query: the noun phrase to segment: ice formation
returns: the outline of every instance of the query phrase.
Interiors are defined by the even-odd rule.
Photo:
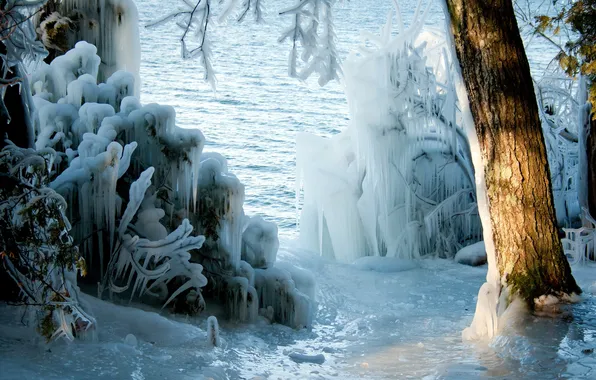
[[[49,167],[50,187],[64,196],[69,205],[68,216],[73,222],[73,235],[101,283],[99,293],[122,293],[130,297],[153,297],[176,310],[196,313],[205,309],[211,301],[221,302],[230,319],[243,322],[256,320],[261,309],[272,309],[273,321],[296,327],[310,326],[314,312],[314,278],[291,266],[275,267],[278,246],[277,226],[258,217],[244,216],[244,185],[230,172],[225,158],[216,152],[203,153],[205,138],[198,129],[182,129],[177,126],[173,107],[154,104],[142,105],[134,95],[135,78],[131,73],[116,71],[103,83],[97,84],[100,62],[95,46],[81,41],[72,50],[57,58],[48,65],[44,64],[32,75],[31,86],[37,110],[33,116],[36,134],[35,146],[39,151],[50,150],[57,152]]]
[[[289,41],[291,45],[288,64],[288,72],[290,76],[305,79],[314,74],[318,74],[320,86],[324,85],[330,81],[339,79],[342,70],[336,47],[336,38],[333,17],[333,6],[336,0],[297,0],[294,4],[279,11],[279,15],[290,18],[292,24],[280,35],[279,42]],[[256,22],[262,21],[264,0],[221,0],[216,2],[211,0],[188,1],[184,0],[176,10],[150,23],[147,27],[156,27],[170,22],[179,28],[179,36],[180,50],[182,58],[196,58],[204,70],[203,79],[214,87],[216,79],[212,64],[211,31],[214,17],[220,25],[233,15],[237,22],[242,22],[248,14],[252,14]]]
[[[64,198],[48,186],[50,168],[57,152],[51,149],[37,151],[33,149],[19,148],[10,142],[0,153],[0,169],[2,173],[0,191],[0,239],[3,249],[0,259],[4,273],[18,285],[19,295],[28,312],[23,314],[23,319],[28,319],[49,342],[61,338],[73,340],[75,336],[85,337],[95,329],[96,323],[85,304],[80,301],[80,291],[77,285],[77,272],[85,272],[84,264],[81,260],[76,246],[71,235],[71,225],[65,214],[67,204]]]
[[[473,266],[477,266],[485,264],[487,262],[487,258],[485,250],[485,246],[483,241],[470,245],[465,247],[459,250],[454,257],[454,261],[458,263]]]
[[[405,30],[398,13],[400,35],[392,36],[391,14],[379,37],[366,34],[365,39],[375,44],[377,49],[362,47],[359,55],[353,53],[345,63],[346,92],[351,119],[348,129],[328,139],[303,134],[298,136],[297,169],[304,196],[300,225],[300,238],[305,247],[349,263],[363,256],[384,256],[408,259],[428,254],[450,257],[461,247],[478,240],[481,234],[476,204],[475,187],[470,148],[456,104],[454,84],[451,75],[451,59],[446,49],[443,33],[431,30],[421,30],[428,8],[423,12],[417,10],[411,27]]]
[[[219,336],[219,325],[217,320],[215,316],[210,316],[207,320],[207,334],[209,346],[210,345],[214,347],[218,347],[222,344],[221,343]]]
[[[549,165],[557,218],[559,225],[570,227],[577,224],[581,217],[581,210],[588,207],[587,192],[587,168],[586,145],[587,140],[586,127],[588,126],[586,109],[585,88],[582,88],[584,80],[570,80],[555,61],[547,68],[542,78],[534,83],[536,88],[537,98],[548,154]]]
[[[265,269],[275,264],[277,252],[279,245],[277,226],[276,223],[268,222],[257,216],[250,218],[243,233],[242,240],[242,260],[246,261],[254,268],[261,268]]]
[[[97,47],[101,63],[98,69],[97,79],[103,83],[116,72],[122,70],[132,73],[134,77],[134,95],[139,96],[140,84],[139,72],[140,64],[140,43],[138,33],[138,12],[133,0],[62,0],[55,3],[56,9],[44,19],[37,21],[40,38],[46,47],[60,50],[66,48],[74,46],[77,41],[86,41]],[[57,27],[62,24],[67,25],[64,29],[65,46],[57,46],[52,36],[56,35]]]

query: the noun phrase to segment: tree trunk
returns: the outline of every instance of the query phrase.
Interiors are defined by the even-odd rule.
[[[502,283],[533,306],[533,299],[544,294],[581,292],[572,275],[558,235],[546,150],[529,66],[517,25],[511,0],[447,0],[456,53],[460,63],[479,142],[484,170],[497,267]]]

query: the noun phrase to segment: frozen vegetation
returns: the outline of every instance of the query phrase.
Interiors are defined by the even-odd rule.
[[[299,290],[298,285],[313,279],[294,279],[294,268],[279,269],[274,266],[279,243],[276,226],[258,217],[250,218],[243,214],[244,186],[227,168],[226,158],[217,153],[203,153],[205,138],[198,129],[177,128],[174,108],[155,104],[143,105],[134,96],[134,75],[123,71],[114,72],[104,83],[96,84],[100,59],[94,46],[80,41],[74,49],[55,59],[49,65],[43,64],[32,74],[31,87],[36,108],[34,120],[36,134],[35,149],[51,152],[50,187],[64,196],[70,206],[67,210],[69,219],[77,221],[72,231],[90,268],[97,268],[101,278],[99,294],[128,293],[130,298],[148,296],[162,301],[164,307],[174,303],[175,309],[199,312],[206,308],[205,295],[223,305],[230,319],[249,322],[256,319],[260,309],[273,308],[273,321],[299,328],[311,325],[314,299]]]
[[[364,34],[364,39],[373,44],[373,48],[362,47],[358,54],[352,54],[345,63],[345,82],[351,120],[347,129],[329,139],[301,134],[298,139],[297,167],[304,196],[301,223],[300,238],[305,247],[348,263],[364,256],[381,256],[412,259],[431,254],[451,258],[459,248],[480,239],[481,233],[475,197],[474,175],[469,146],[456,105],[457,100],[451,76],[451,60],[441,30],[421,29],[430,4],[417,10],[410,27],[405,29],[400,19],[399,35],[394,35],[391,14],[380,36]],[[311,157],[323,157],[315,161]]]
[[[32,264],[42,275],[41,284],[32,283],[24,294],[26,303],[39,307],[48,302],[56,307],[53,317],[35,317],[49,341],[64,335],[71,337],[96,326],[93,317],[79,309],[76,274],[64,276],[77,268],[98,284],[98,297],[137,299],[182,313],[199,314],[211,305],[222,305],[225,318],[238,322],[256,322],[260,317],[296,328],[310,327],[314,313],[314,279],[291,265],[276,266],[276,255],[279,245],[276,225],[259,217],[250,218],[244,214],[244,185],[229,171],[226,159],[218,153],[204,153],[205,138],[200,130],[178,128],[173,107],[154,104],[142,105],[138,97],[138,23],[135,4],[130,1],[90,2],[64,1],[40,23],[40,32],[45,45],[55,40],[61,22],[72,26],[72,19],[60,21],[63,14],[72,16],[83,26],[66,30],[64,37],[71,43],[80,39],[97,42],[99,47],[84,41],[77,42],[73,49],[52,59],[50,63],[38,62],[26,85],[33,96],[24,100],[31,110],[35,150],[11,147],[3,152],[3,167],[25,186],[38,186],[43,197],[32,197],[33,204],[21,205],[27,210],[41,204],[40,199],[49,199],[42,207],[50,207],[57,202],[58,211],[59,231],[74,248],[67,265],[55,271],[56,281],[44,277],[45,265]],[[22,283],[32,270],[25,266],[37,256],[33,250],[28,260],[23,252],[20,266],[11,266],[11,259],[4,260],[15,282]],[[209,319],[212,345],[219,345],[217,321]],[[35,166],[40,178],[30,175],[28,169]],[[15,207],[19,206],[23,198],[13,197]],[[50,253],[56,262],[62,262],[61,256]],[[35,219],[42,230],[45,221]],[[57,295],[66,300],[55,304]],[[45,287],[54,290],[46,296]],[[133,69],[132,73],[118,69]]]

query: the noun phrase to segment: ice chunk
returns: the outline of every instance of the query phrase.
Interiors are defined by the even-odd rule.
[[[484,242],[482,241],[465,247],[459,250],[455,256],[454,261],[458,263],[473,266],[477,266],[486,264],[487,259]]]
[[[281,323],[294,328],[303,328],[311,326],[315,309],[314,300],[299,290],[297,288],[288,271],[273,267],[265,270],[261,269],[255,269],[255,286],[258,295],[260,307],[267,309],[270,307],[274,310],[273,317],[275,322]]]
[[[124,342],[125,344],[135,348],[138,346],[138,342],[136,337],[132,334],[127,334],[124,340]]]
[[[306,363],[323,364],[325,361],[325,357],[323,354],[309,355],[304,354],[295,352],[291,352],[288,356],[290,359],[297,363]]]

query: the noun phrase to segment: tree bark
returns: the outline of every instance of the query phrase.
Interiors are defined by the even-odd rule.
[[[508,286],[531,305],[536,297],[544,294],[581,292],[572,275],[558,235],[546,149],[528,62],[517,25],[511,0],[447,0],[451,29],[474,121],[484,167],[475,170],[484,170],[497,267],[503,285]]]

